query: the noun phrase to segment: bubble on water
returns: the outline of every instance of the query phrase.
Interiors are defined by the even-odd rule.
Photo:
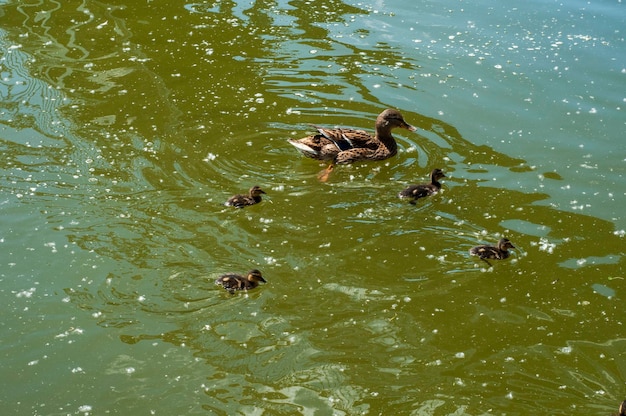
[[[539,242],[531,242],[531,245],[536,246],[538,246],[539,251],[544,251],[550,254],[552,254],[556,245],[557,244],[551,243],[544,237],[540,238]]]
[[[34,293],[36,290],[36,288],[31,288],[29,289],[20,291],[16,293],[16,297],[20,298],[24,297],[25,298],[31,298]]]
[[[212,153],[208,153],[206,157],[202,160],[205,162],[212,161],[216,159],[217,157],[218,156]]]
[[[564,347],[562,347],[557,350],[557,353],[568,355],[571,354],[572,350],[572,347],[568,346]]]
[[[92,409],[93,409],[91,405],[82,405],[78,407],[78,411],[83,413],[87,413],[92,411]]]

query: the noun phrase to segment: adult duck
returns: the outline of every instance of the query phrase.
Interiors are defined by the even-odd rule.
[[[415,127],[405,122],[400,112],[394,109],[386,109],[377,117],[375,125],[375,135],[373,136],[362,130],[339,128],[333,128],[329,129],[314,125],[318,133],[298,140],[290,139],[289,142],[306,156],[317,160],[330,161],[328,168],[321,172],[318,176],[321,181],[326,181],[335,164],[348,164],[362,160],[383,160],[394,156],[397,152],[397,144],[391,133],[394,128],[402,128],[411,131],[416,131]]]
[[[425,183],[414,185],[410,185],[397,195],[401,198],[411,198],[410,204],[416,204],[416,201],[420,198],[430,196],[438,192],[441,188],[441,184],[438,180],[446,177],[442,170],[436,167],[430,174],[430,183]]]
[[[223,287],[231,294],[238,290],[249,290],[257,287],[260,282],[266,283],[266,281],[259,270],[255,269],[250,271],[244,276],[231,273],[222,275],[217,279],[215,280],[215,284]]]

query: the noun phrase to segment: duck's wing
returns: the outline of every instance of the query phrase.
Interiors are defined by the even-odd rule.
[[[411,185],[406,188],[400,192],[398,196],[402,198],[410,198],[417,199],[431,195],[434,191],[428,185],[424,184],[419,184],[415,185]]]
[[[232,206],[238,208],[242,208],[248,205],[252,205],[256,203],[258,201],[256,201],[251,197],[247,195],[239,194],[240,195],[235,195],[230,198],[226,201],[225,205],[230,206]]]
[[[245,197],[244,195],[235,195],[231,197],[225,202],[225,206],[241,207],[244,205]]]
[[[470,249],[470,254],[480,257],[481,259],[490,258],[494,258],[494,255],[497,255],[497,251],[495,247],[484,245],[480,245],[482,246],[477,246]]]
[[[320,160],[331,160],[336,159],[339,154],[344,155],[343,160],[335,160],[339,163],[349,163],[352,161],[367,158],[360,153],[372,151],[378,148],[377,140],[364,131],[338,128],[329,129],[318,126],[311,125],[317,129],[318,133],[298,140],[290,139],[289,142],[306,156]]]
[[[229,274],[222,276],[215,281],[216,284],[222,286],[226,289],[230,291],[241,290],[244,285],[245,280],[241,276]]]
[[[337,128],[329,129],[314,125],[311,125],[316,128],[320,135],[332,142],[333,142],[339,151],[344,151],[357,148],[371,148],[370,144],[374,138],[365,131],[360,130]]]
[[[413,189],[412,194],[415,199],[426,197],[432,194],[432,190],[430,186],[426,185],[418,185]]]
[[[398,197],[403,198],[412,198],[414,190],[419,186],[417,185],[410,185],[406,187],[406,188],[399,192]]]

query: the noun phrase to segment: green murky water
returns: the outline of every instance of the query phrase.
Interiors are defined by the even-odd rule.
[[[624,5],[620,1],[524,2],[403,1],[368,3],[329,1],[173,3],[159,0],[144,2],[1,2],[0,7],[0,80],[1,208],[2,383],[0,406],[12,415],[134,414],[283,415],[608,415],[624,399],[626,374],[624,319],[625,149],[623,145],[626,61]],[[298,154],[285,140],[310,133],[310,123],[372,129],[375,116],[387,107],[398,108],[418,132],[397,131],[400,154],[386,161],[337,167],[326,184],[315,179],[323,166]],[[221,273],[260,268],[269,283],[247,294],[231,296],[211,283]],[[406,184],[424,180],[434,166],[447,173],[442,192],[413,206],[395,197]],[[517,246],[511,258],[488,267],[466,254],[471,246],[495,241],[505,235]],[[239,211],[222,206],[225,199],[258,184],[268,193],[263,203]]]

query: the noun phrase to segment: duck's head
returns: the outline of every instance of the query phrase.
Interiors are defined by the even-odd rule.
[[[435,180],[438,180],[446,177],[446,176],[441,169],[437,168],[431,172],[431,178]]]
[[[498,247],[500,250],[507,251],[508,249],[512,249],[516,247],[507,239],[505,238],[501,238],[498,243]]]
[[[402,128],[406,129],[410,131],[414,131],[417,129],[415,127],[405,122],[402,115],[398,110],[392,109],[386,109],[377,117],[376,124],[376,128],[386,129],[390,130],[394,128]]]
[[[247,275],[247,280],[255,282],[261,282],[266,283],[266,281],[263,277],[260,271],[256,269],[252,269],[254,270],[249,271]]]
[[[250,196],[255,197],[259,196],[262,194],[266,194],[259,186],[255,186],[251,188],[249,192],[250,192]]]

